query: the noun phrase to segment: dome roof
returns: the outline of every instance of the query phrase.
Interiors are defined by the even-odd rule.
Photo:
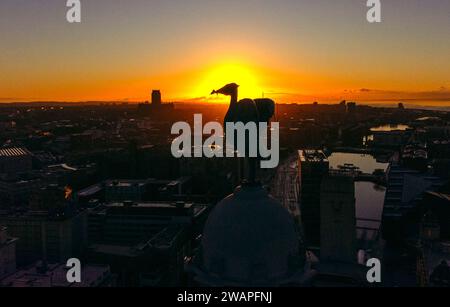
[[[202,242],[200,260],[200,269],[202,273],[198,278],[204,283],[211,285],[239,286],[265,285],[272,286],[286,284],[294,282],[303,269],[305,252],[300,253],[299,238],[294,221],[288,211],[284,208],[261,187],[245,185],[236,189],[235,193],[224,199],[218,204],[210,215],[205,227]]]

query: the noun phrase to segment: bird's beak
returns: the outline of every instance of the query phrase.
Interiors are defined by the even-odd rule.
[[[227,86],[225,86],[223,87],[218,90],[213,90],[211,94],[211,95],[216,94],[224,94],[224,95],[226,94],[226,90]]]

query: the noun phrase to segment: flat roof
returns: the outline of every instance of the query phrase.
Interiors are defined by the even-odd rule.
[[[127,205],[127,203],[115,202],[106,205],[107,207],[128,207],[149,208],[170,208],[179,209],[179,208],[176,203],[168,202],[165,203],[161,202],[149,202],[145,203],[141,202],[133,203],[132,205],[128,206]],[[188,209],[193,207],[195,205],[192,203],[183,203],[183,207],[180,208],[183,209]]]

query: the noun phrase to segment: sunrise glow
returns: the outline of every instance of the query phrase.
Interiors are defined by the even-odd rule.
[[[338,102],[342,99],[373,102],[394,101],[400,100],[421,103],[450,104],[450,73],[448,57],[450,50],[449,32],[448,1],[439,1],[418,10],[407,1],[387,1],[383,7],[383,22],[375,25],[366,22],[366,5],[356,5],[354,0],[332,1],[264,1],[254,0],[217,3],[213,1],[141,1],[131,6],[124,5],[123,1],[113,0],[86,1],[83,5],[84,18],[81,23],[75,25],[65,22],[65,6],[54,1],[25,1],[3,0],[0,12],[0,37],[2,37],[0,87],[0,102],[37,101],[117,101],[138,102],[149,99],[151,89],[161,89],[165,101],[191,101],[224,102],[225,97],[211,97],[210,91],[230,82],[241,84],[239,98],[260,97],[264,93],[282,103]]]

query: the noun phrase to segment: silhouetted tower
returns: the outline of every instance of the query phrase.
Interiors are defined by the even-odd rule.
[[[152,93],[152,105],[158,106],[162,104],[161,90],[153,90]]]
[[[298,165],[300,189],[299,195],[300,197],[300,207],[302,215],[302,220],[307,246],[311,248],[320,248],[320,222],[321,218],[320,213],[320,199],[322,179],[329,173],[329,162],[323,151],[313,150],[300,150],[298,153],[299,161]]]

